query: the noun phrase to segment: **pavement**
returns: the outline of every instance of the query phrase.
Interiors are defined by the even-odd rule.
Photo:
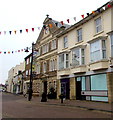
[[[48,99],[47,102],[43,102],[43,104],[48,105],[64,106],[72,107],[76,107],[82,109],[95,111],[99,111],[109,113],[113,115],[113,102],[112,104],[105,102],[100,102],[88,101],[74,100],[63,100],[63,103],[61,103],[61,100],[55,99]],[[41,101],[41,97],[33,97],[31,101],[29,102],[32,102],[36,104],[40,103]]]

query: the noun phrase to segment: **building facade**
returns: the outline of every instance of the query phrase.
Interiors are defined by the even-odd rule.
[[[47,94],[53,89],[56,94],[57,90],[57,55],[58,41],[56,37],[57,34],[65,29],[66,28],[62,26],[61,23],[54,20],[53,20],[47,16],[48,17],[44,20],[42,29],[36,42],[36,51],[37,53],[35,57],[34,56],[35,65],[35,69],[36,75],[34,79],[33,77],[33,93],[39,95],[37,96],[41,96],[44,91]],[[68,27],[68,25],[64,24],[64,26]]]
[[[57,92],[59,96],[61,93],[65,95],[67,99],[86,100],[96,101],[100,101],[113,102],[113,98],[112,94],[113,90],[113,21],[113,7],[110,7],[107,5],[109,4],[112,6],[113,2],[109,2],[104,5],[97,10],[94,14],[92,13],[79,22],[73,25],[69,28],[58,35],[57,34],[58,42],[58,56],[57,54],[58,63],[57,61],[58,67],[57,77],[58,81],[58,90]],[[105,10],[102,8],[105,7]]]

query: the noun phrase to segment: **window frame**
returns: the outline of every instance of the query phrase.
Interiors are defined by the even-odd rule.
[[[82,28],[81,28],[77,30],[77,42],[78,42],[82,41],[83,33],[83,32]]]
[[[69,37],[65,36],[63,38],[63,46],[64,48],[68,48],[68,38]]]
[[[92,43],[90,43],[90,62],[97,62],[97,61],[100,61],[100,60],[105,59],[107,58],[107,55],[106,55],[106,40],[103,39],[100,39],[93,42]],[[96,46],[95,44],[96,44],[96,42],[99,42],[99,49],[96,50],[92,52],[91,52],[92,50],[91,50],[92,48],[91,47],[92,44],[94,44]],[[93,55],[91,55],[91,54],[94,54],[94,56],[97,56],[97,55],[95,55],[97,51],[99,51],[98,55],[99,54],[99,57],[97,57],[97,58],[99,58],[99,59],[94,59],[92,58]],[[105,48],[103,48],[103,46],[102,46],[102,41],[105,41]],[[103,57],[103,51],[105,51],[105,55],[106,57]],[[93,57],[96,58],[96,57]],[[95,54],[94,53],[95,53]],[[100,57],[100,58],[99,57]]]
[[[64,69],[70,68],[69,67],[69,53],[62,53],[64,54],[60,54],[59,57],[59,70]],[[63,61],[60,60],[60,57],[63,57]],[[68,60],[67,58],[66,54],[67,56],[68,54]],[[61,62],[60,63],[60,61],[61,61]],[[62,66],[62,67],[61,68],[61,66]]]
[[[102,18],[101,17],[99,17],[95,19],[95,32],[96,32],[96,34],[102,31]],[[99,21],[99,24],[97,23]],[[99,20],[100,20],[100,21]],[[100,28],[99,27],[100,27]],[[100,30],[99,30],[100,29]]]
[[[113,59],[113,50],[112,52],[113,46],[113,32],[110,36],[111,40],[110,43],[111,41],[111,56]]]
[[[85,48],[81,48],[77,47],[78,48],[73,48],[72,51],[72,66],[74,66],[85,65]],[[78,59],[79,64],[76,64],[75,61],[74,57],[76,56],[74,56],[76,52],[77,50],[79,54],[78,58],[79,56],[79,61]],[[83,56],[82,54],[82,50],[84,50]],[[84,63],[82,63],[82,62],[84,58]]]

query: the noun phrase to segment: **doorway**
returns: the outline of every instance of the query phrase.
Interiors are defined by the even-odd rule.
[[[61,94],[65,95],[66,100],[67,99],[70,99],[70,88],[69,79],[62,79],[61,82]]]
[[[44,81],[44,91],[47,95],[47,81]]]
[[[81,81],[76,81],[76,100],[82,100],[81,89]]]

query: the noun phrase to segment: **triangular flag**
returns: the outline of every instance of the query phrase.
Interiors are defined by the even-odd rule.
[[[61,22],[62,26],[64,24],[62,20]]]
[[[74,17],[75,22],[76,21],[76,17]]]
[[[98,9],[96,10],[100,13],[101,12],[100,9]]]
[[[17,51],[20,52],[20,50]]]
[[[23,51],[23,49],[20,50]]]
[[[88,17],[89,15],[89,13],[85,13],[87,14]]]
[[[69,19],[67,19],[68,24],[69,23]]]
[[[49,24],[49,27],[52,28],[52,24]]]
[[[56,25],[57,26],[58,26],[58,22],[54,24]]]
[[[10,51],[8,51],[8,54],[10,54]]]
[[[28,29],[26,29],[26,32],[28,32]]]
[[[109,7],[107,8],[111,8],[111,5],[110,4],[106,5]]]
[[[12,55],[14,52],[15,51],[12,51]]]
[[[14,32],[16,35],[16,30]]]
[[[38,27],[38,30],[40,30],[40,27]]]
[[[103,10],[105,10],[106,9],[104,5]]]
[[[6,33],[6,31],[4,31],[4,36]]]
[[[6,54],[6,52],[3,53]]]
[[[9,31],[9,32],[11,36],[11,32],[13,31]]]
[[[33,33],[34,32],[34,28],[32,28]]]
[[[84,17],[84,15],[80,15],[82,16],[83,19]]]
[[[22,33],[22,30],[20,30],[20,33]]]
[[[95,14],[95,11],[92,11],[93,14]]]
[[[1,31],[0,34],[1,36]]]
[[[2,53],[0,50],[0,55]]]

